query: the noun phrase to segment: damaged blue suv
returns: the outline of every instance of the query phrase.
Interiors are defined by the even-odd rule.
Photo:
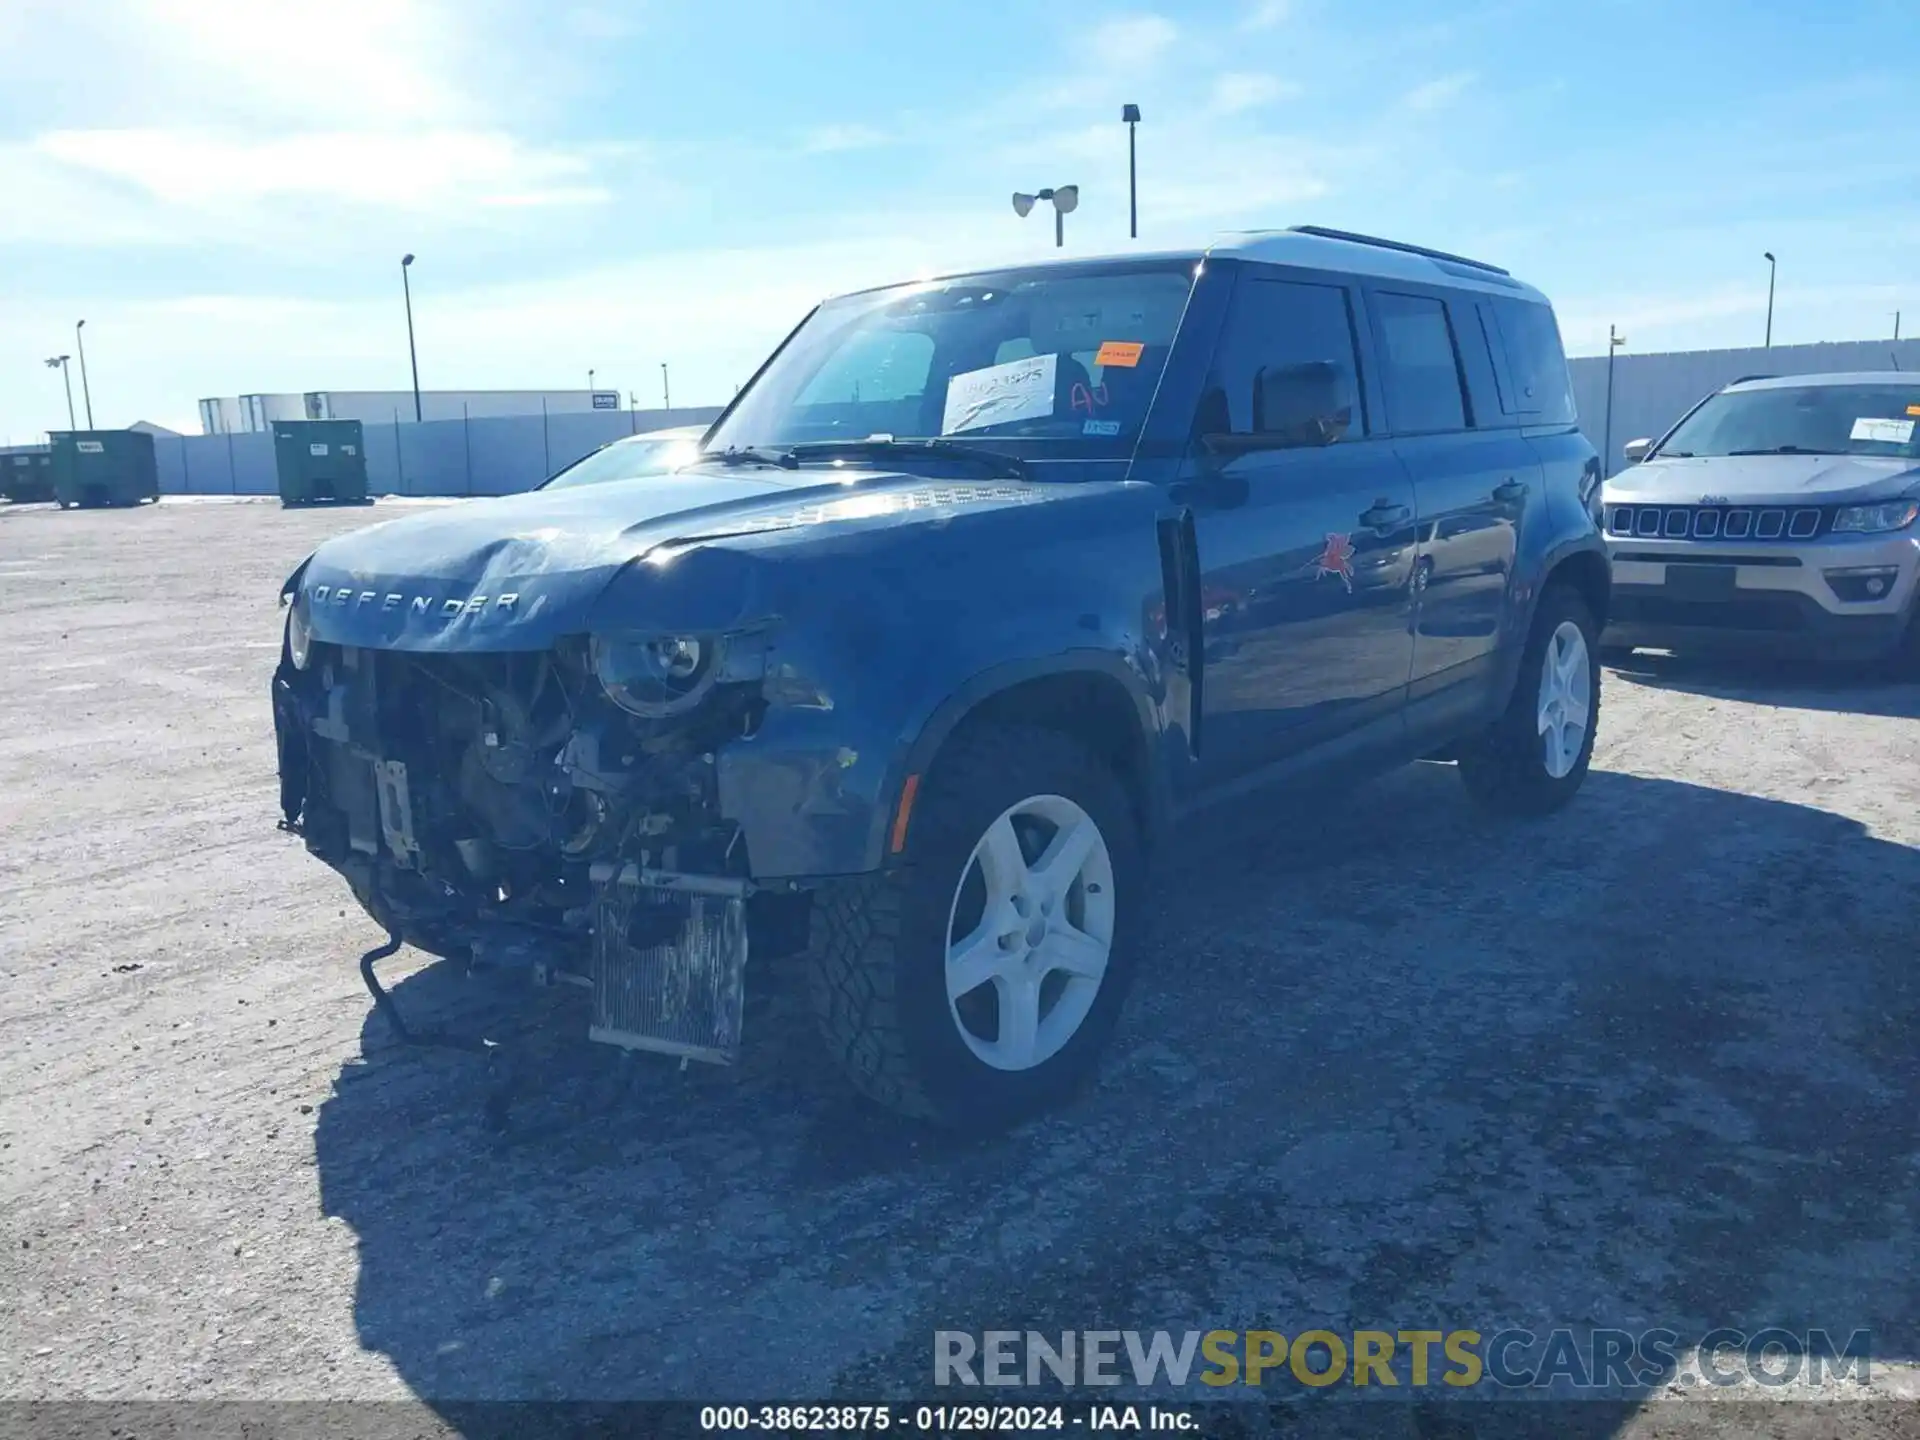
[[[1154,846],[1208,802],[1267,783],[1352,776],[1425,757],[1456,762],[1468,795],[1498,811],[1537,816],[1563,805],[1583,782],[1594,739],[1610,569],[1595,519],[1600,464],[1577,429],[1561,340],[1548,302],[1500,268],[1422,248],[1307,227],[1235,236],[1205,250],[1023,266],[855,293],[822,304],[779,346],[678,472],[547,490],[417,514],[326,542],[287,580],[285,646],[272,686],[285,820],[391,935],[361,966],[384,1008],[370,963],[400,944],[581,985],[594,1040],[723,1063],[739,1053],[744,991],[785,922],[804,919],[813,1005],[828,1048],[860,1090],[901,1112],[966,1127],[1004,1125],[1066,1095],[1091,1071],[1123,1004]]]

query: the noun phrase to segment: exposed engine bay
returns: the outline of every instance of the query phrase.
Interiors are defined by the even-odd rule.
[[[728,682],[724,656],[698,653],[648,654],[652,677],[676,687],[667,700],[614,701],[626,691],[607,681],[609,659],[580,638],[546,651],[422,653],[312,643],[303,663],[282,663],[274,686],[285,818],[314,854],[344,875],[369,913],[393,934],[432,954],[531,968],[538,980],[578,984],[593,991],[592,1039],[725,1063],[738,1053],[751,885],[742,835],[718,813],[715,748],[753,732],[765,710],[758,684]]]

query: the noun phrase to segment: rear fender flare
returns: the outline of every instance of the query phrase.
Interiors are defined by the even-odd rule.
[[[1528,637],[1531,633],[1541,594],[1567,560],[1581,554],[1596,554],[1610,574],[1610,562],[1604,543],[1597,535],[1572,536],[1562,540],[1546,550],[1534,572],[1535,578],[1516,588],[1515,597],[1521,608],[1520,623],[1513,643],[1507,645],[1501,663],[1498,692],[1502,699],[1502,710],[1511,697]]]

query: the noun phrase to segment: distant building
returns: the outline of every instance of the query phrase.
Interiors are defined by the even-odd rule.
[[[268,432],[276,421],[357,419],[366,424],[412,423],[415,419],[414,393],[407,390],[382,392],[344,391],[241,395],[237,397],[203,399],[198,403],[203,433],[210,434]],[[622,410],[622,395],[614,390],[494,391],[421,391],[420,418],[427,421]]]

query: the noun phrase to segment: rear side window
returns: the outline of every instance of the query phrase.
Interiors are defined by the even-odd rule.
[[[1434,298],[1385,292],[1375,295],[1375,318],[1379,336],[1391,424],[1397,434],[1451,433],[1468,427],[1468,414],[1458,353],[1444,301]]]
[[[1217,353],[1212,385],[1202,400],[1197,428],[1200,432],[1262,436],[1279,447],[1324,445],[1366,434],[1351,309],[1346,291],[1338,286],[1245,277],[1234,295],[1233,309]]]
[[[1512,394],[1502,395],[1509,411],[1549,424],[1574,423],[1576,413],[1565,354],[1553,311],[1545,304],[1496,297],[1487,303],[1496,316]]]

